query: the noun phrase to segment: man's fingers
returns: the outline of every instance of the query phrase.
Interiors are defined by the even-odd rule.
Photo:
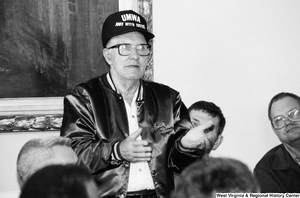
[[[146,146],[144,147],[148,146],[148,142],[145,140],[136,140],[135,142],[134,140],[134,144],[133,142],[134,146]]]
[[[134,156],[134,161],[150,161],[151,159],[151,153],[135,153]]]
[[[140,162],[145,161],[149,161],[152,159],[150,158],[136,158],[132,161],[135,162]]]
[[[213,121],[211,120],[208,121],[202,124],[197,126],[196,128],[199,130],[203,130],[203,131],[208,128],[209,128],[213,125]]]
[[[142,153],[151,152],[152,150],[153,149],[149,146],[144,146],[146,147],[142,146],[137,146],[135,150],[133,151],[136,153]]]
[[[208,149],[210,148],[211,144],[209,140],[210,139],[205,139],[205,148]]]
[[[151,157],[151,153],[147,152],[145,153],[135,153],[132,155],[136,158],[150,158]]]
[[[202,138],[198,147],[200,150],[207,149],[209,149],[211,145],[210,141],[208,140],[210,139],[204,138],[203,140]]]

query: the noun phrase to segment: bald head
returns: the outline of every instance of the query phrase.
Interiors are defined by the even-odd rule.
[[[21,188],[24,183],[33,173],[42,168],[48,165],[55,164],[75,164],[78,159],[75,153],[71,147],[71,140],[67,138],[63,137],[59,137],[55,136],[55,137],[40,138],[32,139],[25,143],[21,149],[18,156],[17,161],[17,173],[18,181]]]

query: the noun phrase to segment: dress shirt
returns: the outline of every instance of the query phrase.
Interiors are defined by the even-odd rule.
[[[129,179],[128,190],[130,192],[132,191],[136,191],[148,189],[154,189],[154,186],[152,178],[149,167],[147,162],[133,162],[135,163],[130,163]],[[136,101],[138,90],[137,90],[134,95],[131,105],[130,105],[126,102],[124,98],[123,99],[125,104],[127,115],[129,127],[129,131],[130,135],[139,129],[137,117],[137,112]],[[138,136],[137,140],[141,140],[141,136]]]

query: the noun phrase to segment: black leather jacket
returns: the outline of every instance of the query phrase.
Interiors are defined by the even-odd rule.
[[[112,196],[121,196],[126,195],[128,180],[130,163],[126,161],[117,161],[112,158],[113,146],[116,142],[120,142],[126,138],[129,134],[129,130],[126,111],[122,96],[115,91],[108,81],[109,75],[104,74],[85,83],[79,84],[73,92],[65,97],[64,102],[64,113],[61,131],[61,136],[66,136],[72,138],[72,146],[77,154],[79,159],[78,163],[86,166],[94,176],[99,187],[99,197]],[[182,102],[179,93],[167,86],[153,82],[141,80],[137,101],[138,117],[139,126],[143,128],[142,139],[147,140],[152,146],[152,160],[148,163],[153,178],[155,189],[159,197],[167,197],[174,187],[174,180],[173,171],[179,172],[186,166],[203,155],[196,152],[184,153],[178,147],[178,139],[189,130],[190,125],[187,121],[179,122],[180,119],[188,113],[186,108]]]

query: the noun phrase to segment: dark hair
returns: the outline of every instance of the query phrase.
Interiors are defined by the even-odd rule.
[[[259,192],[260,190],[259,186],[255,177],[250,170],[247,165],[240,161],[235,159],[229,158],[223,158],[210,158],[206,160],[197,161],[190,165],[184,170],[180,176],[180,182],[177,187],[175,191],[173,191],[172,198],[200,198],[215,197],[213,193],[252,193]]]
[[[292,93],[286,92],[283,92],[276,94],[271,100],[269,103],[268,108],[268,117],[271,122],[272,119],[270,114],[271,112],[271,108],[273,103],[282,99],[288,97],[294,98],[299,104],[300,106],[300,97]]]
[[[88,198],[88,194],[86,188],[86,184],[89,182],[94,182],[94,180],[86,169],[77,165],[49,165],[39,170],[32,175],[25,183],[22,189],[21,193],[20,198]]]
[[[221,135],[224,129],[226,122],[225,118],[220,108],[212,102],[203,101],[199,101],[194,103],[188,108],[189,113],[190,112],[193,110],[203,110],[203,111],[208,113],[209,115],[213,117],[217,117],[220,119],[219,124],[218,136],[219,135]]]

